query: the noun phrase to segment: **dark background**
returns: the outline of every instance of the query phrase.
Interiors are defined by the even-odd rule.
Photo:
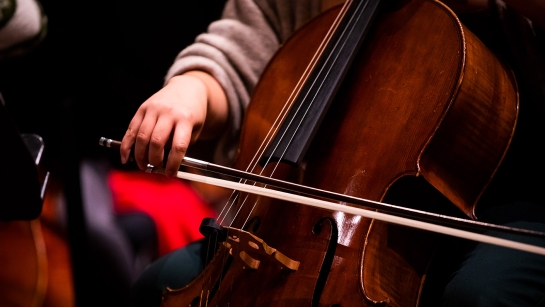
[[[103,269],[94,257],[98,253],[90,243],[82,204],[79,165],[83,159],[104,159],[109,161],[113,167],[121,168],[118,152],[98,146],[99,137],[105,137],[121,140],[130,121],[140,104],[162,87],[165,75],[175,56],[199,34],[205,31],[208,24],[220,16],[225,0],[184,1],[180,0],[117,0],[98,2],[59,0],[40,0],[48,20],[48,33],[44,41],[36,48],[22,57],[0,62],[0,90],[6,102],[6,109],[19,132],[39,134],[43,139],[45,148],[42,166],[62,183],[66,205],[68,243],[70,247],[77,306],[126,306],[119,292],[123,292],[127,285],[118,285],[113,275],[99,275]],[[1,150],[10,150],[10,144],[4,144]],[[2,161],[2,163],[17,163],[17,161]]]
[[[118,163],[118,153],[110,154],[98,145],[99,137],[106,137],[120,140],[139,105],[162,86],[163,78],[178,52],[193,41],[196,35],[205,31],[208,24],[220,16],[225,0],[186,1],[182,0],[117,0],[101,2],[41,0],[42,5],[49,21],[47,38],[34,50],[23,57],[5,62],[0,62],[0,90],[6,102],[7,108],[21,132],[40,134],[44,139],[50,169],[64,163],[62,156],[68,151],[82,156],[111,155],[113,163]]]

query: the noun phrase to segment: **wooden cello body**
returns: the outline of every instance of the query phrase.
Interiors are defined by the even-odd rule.
[[[0,260],[2,267],[0,274],[0,306],[11,307],[52,307],[56,306],[71,307],[75,306],[75,301],[72,277],[70,253],[65,234],[53,215],[55,196],[46,194],[44,202],[44,211],[39,218],[28,221],[6,221],[0,222]]]
[[[70,307],[75,305],[69,250],[65,232],[57,213],[60,196],[58,180],[49,180],[49,172],[44,170],[42,160],[44,145],[41,137],[33,134],[20,134],[11,123],[9,117],[3,117],[2,139],[7,146],[8,156],[5,162],[14,165],[12,169],[4,167],[5,173],[2,173],[3,185],[2,213],[0,223],[0,307],[37,307],[60,306]],[[6,184],[10,179],[12,184]]]
[[[339,10],[328,11],[298,31],[280,49],[268,65],[255,91],[246,116],[235,168],[261,173],[317,188],[378,201],[384,200],[395,183],[406,176],[421,176],[469,217],[474,218],[475,205],[501,162],[510,143],[518,113],[518,97],[514,79],[484,45],[462,25],[453,13],[441,3],[429,0],[414,0],[393,9],[385,9],[379,14],[337,94],[302,162],[297,166],[271,162],[263,168],[255,164],[254,153],[259,152],[262,142],[273,137],[269,132],[296,85]],[[261,262],[253,269],[239,259],[251,254],[256,242],[241,242],[249,246],[234,250],[221,245],[213,259],[198,278],[185,287],[164,292],[162,306],[418,306],[430,259],[434,254],[435,236],[340,212],[333,212],[241,193],[237,199],[240,210],[231,226],[247,230],[291,259],[301,262],[296,270],[287,270],[271,257],[254,256]]]

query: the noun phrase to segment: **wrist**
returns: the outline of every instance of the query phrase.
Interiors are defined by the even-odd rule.
[[[224,129],[227,122],[228,114],[228,105],[226,96],[220,83],[211,75],[203,71],[194,70],[186,72],[184,74],[171,78],[168,83],[172,82],[177,82],[177,79],[190,78],[197,80],[202,84],[205,91],[206,97],[207,110],[204,125],[199,137],[201,139],[211,139],[220,135]]]

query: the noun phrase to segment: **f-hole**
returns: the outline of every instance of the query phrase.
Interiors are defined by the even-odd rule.
[[[316,284],[312,300],[311,307],[318,307],[320,299],[332,265],[336,250],[338,238],[338,228],[336,223],[334,219],[326,217],[319,220],[314,226],[312,230],[313,234],[318,235],[324,230],[324,223],[329,223],[331,231],[330,235],[329,242],[319,274]]]

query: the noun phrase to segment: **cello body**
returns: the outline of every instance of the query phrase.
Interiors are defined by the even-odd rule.
[[[0,223],[0,307],[37,307],[60,306],[70,307],[75,305],[69,248],[66,238],[66,231],[63,227],[58,213],[61,194],[58,180],[50,180],[49,172],[43,169],[42,159],[44,147],[43,140],[35,134],[19,134],[14,125],[10,126],[10,120],[7,116],[4,121],[2,140],[8,145],[12,159],[7,159],[14,167],[15,172],[2,173],[2,179],[13,184],[3,184],[4,193],[1,205],[4,206]]]
[[[301,164],[294,166],[280,162],[254,166],[256,153],[263,141],[271,140],[277,118],[311,59],[336,16],[339,9],[329,10],[299,30],[279,50],[268,65],[257,86],[246,114],[238,155],[234,167],[317,188],[383,202],[396,182],[405,177],[421,177],[468,217],[475,218],[475,206],[504,157],[515,128],[518,111],[518,96],[514,78],[485,46],[461,24],[452,11],[438,1],[414,0],[394,8],[385,9],[378,15]],[[249,269],[231,249],[221,246],[210,263],[196,280],[181,289],[170,289],[164,293],[162,306],[418,306],[427,270],[436,246],[438,236],[340,212],[333,212],[241,193],[237,197],[239,211],[231,227],[247,230],[301,265],[294,271],[284,269],[272,258],[255,256],[260,262],[258,269]],[[244,248],[244,253],[251,254],[251,248]]]

